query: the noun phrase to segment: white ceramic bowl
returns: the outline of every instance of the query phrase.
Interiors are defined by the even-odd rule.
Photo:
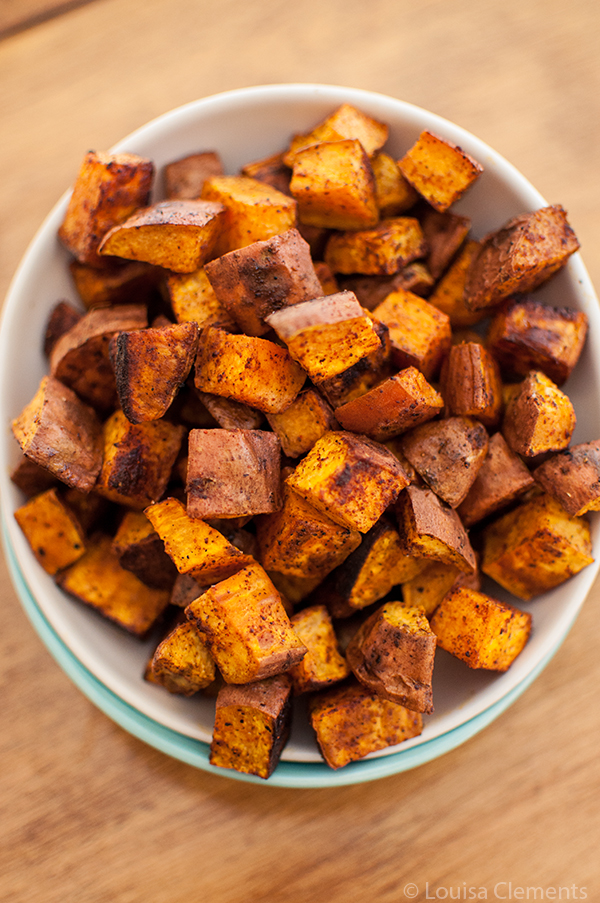
[[[83,691],[119,723],[148,742],[202,768],[210,768],[206,752],[212,729],[213,703],[200,698],[177,698],[141,679],[151,646],[137,641],[62,593],[36,562],[12,514],[24,500],[8,476],[20,453],[8,425],[34,394],[47,366],[40,345],[48,314],[58,299],[77,300],[67,267],[68,256],[55,237],[69,198],[67,191],[43,223],[17,271],[5,303],[0,334],[0,417],[3,427],[0,449],[0,486],[5,548],[13,579],[31,620],[57,659]],[[480,237],[516,214],[537,209],[547,203],[519,172],[480,140],[450,122],[407,103],[373,93],[338,87],[300,84],[267,86],[233,91],[188,104],[149,123],[112,148],[151,157],[159,170],[168,162],[198,150],[218,150],[228,172],[236,172],[241,165],[284,149],[293,134],[308,130],[343,101],[351,103],[390,125],[389,151],[399,158],[425,127],[462,146],[485,167],[482,176],[454,209],[471,217],[473,236]],[[290,786],[313,786],[360,781],[412,767],[444,752],[480,729],[515,699],[547,663],[568,632],[597,574],[596,562],[562,586],[527,604],[517,603],[533,613],[534,629],[529,643],[507,673],[501,675],[472,671],[446,654],[437,655],[434,680],[435,714],[426,717],[422,736],[334,773],[324,766],[305,719],[298,715],[280,767],[270,782]],[[539,292],[550,304],[584,309],[591,323],[588,342],[578,366],[565,388],[574,403],[578,418],[574,442],[600,438],[600,317],[597,300],[579,255],[573,256],[565,269]],[[598,518],[592,517],[593,547],[598,548]],[[222,770],[218,773],[239,778],[236,773]],[[496,586],[495,595],[510,598]]]

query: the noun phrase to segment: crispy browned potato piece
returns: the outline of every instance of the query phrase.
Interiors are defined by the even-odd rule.
[[[295,227],[297,218],[297,206],[295,200],[282,192],[263,182],[246,176],[220,176],[207,179],[202,190],[202,199],[220,202],[226,209],[225,219],[215,251],[215,256],[219,256],[235,249],[244,247],[256,241],[265,240]]]
[[[447,412],[451,415],[461,415],[476,418],[489,428],[496,426],[499,422],[503,405],[502,386],[499,369],[494,358],[480,342],[462,342],[451,347],[441,372],[441,391],[446,403]]]
[[[480,248],[470,266],[465,285],[465,302],[468,309],[475,310],[497,306],[503,300],[516,293],[523,294],[532,291],[565,266],[569,258],[579,247],[579,242],[567,220],[565,211],[559,204],[542,208],[532,213],[525,213],[513,218],[497,231],[487,236],[481,243]]]
[[[391,346],[388,326],[372,318],[373,328],[380,341],[380,345],[373,351],[365,355],[349,367],[338,374],[319,381],[318,385],[319,391],[335,409],[347,402],[364,394],[393,373],[391,361]]]
[[[324,759],[331,768],[338,769],[371,753],[400,743],[422,733],[422,715],[371,692],[357,681],[320,692],[312,698],[309,705],[310,720],[320,749]]]
[[[345,658],[341,655],[333,625],[329,614],[325,605],[311,605],[292,616],[291,621],[294,631],[307,648],[307,652],[302,660],[291,668],[289,674],[292,679],[294,692],[298,694],[320,690],[345,679],[350,673],[350,668]]]
[[[80,263],[76,259],[70,262],[69,269],[78,294],[87,310],[102,307],[109,307],[115,304],[141,304],[148,305],[154,292],[159,284],[162,273],[160,269],[145,263],[136,261],[123,261],[115,259],[114,263],[101,269]]]
[[[287,456],[293,458],[299,457],[306,453],[325,432],[336,429],[338,425],[332,409],[328,402],[313,387],[303,390],[286,410],[278,414],[270,414],[266,416],[271,427],[279,438],[283,453]]]
[[[112,537],[104,534],[97,534],[90,538],[85,554],[70,566],[56,575],[57,583],[64,591],[90,606],[127,631],[139,637],[145,637],[168,606],[170,591],[148,587],[129,571],[122,568],[112,548]]]
[[[456,511],[442,502],[432,490],[410,485],[398,498],[396,509],[406,551],[414,556],[434,559],[455,566],[463,573],[472,574],[477,570],[477,561],[467,533]]]
[[[383,598],[395,585],[403,583],[418,573],[424,567],[425,561],[406,554],[400,535],[392,523],[383,517],[365,534],[360,545],[337,567],[325,579],[316,591],[314,598],[326,605],[333,618],[345,618]]]
[[[28,499],[58,485],[57,477],[49,471],[26,456],[22,455],[10,474],[10,479],[21,491]]]
[[[134,154],[121,154],[113,155],[90,151],[85,155],[76,179],[65,217],[58,231],[59,238],[76,259],[83,263],[98,267],[104,266],[106,261],[96,253],[103,236],[114,226],[124,221],[137,209],[147,204],[154,177],[154,164],[149,160]]]
[[[426,260],[428,270],[436,281],[441,277],[464,244],[469,234],[471,223],[468,217],[448,212],[442,212],[428,207],[420,219],[423,234],[429,250]]]
[[[67,301],[58,301],[53,307],[47,321],[43,345],[44,353],[49,357],[57,341],[77,323],[78,323],[82,316],[82,312]]]
[[[589,511],[600,510],[600,439],[590,442],[582,443],[549,458],[534,470],[532,477],[545,493],[554,497],[571,516],[580,516]]]
[[[468,528],[503,508],[523,494],[534,485],[533,476],[517,454],[510,449],[501,433],[497,431],[489,440],[487,455],[467,495],[458,507],[457,511],[464,525]]]
[[[396,457],[384,447],[364,437],[343,431],[333,431],[325,434],[299,463],[291,475],[286,478],[287,484],[313,506],[341,525],[366,533],[393,502],[404,487],[408,485],[409,479]]]
[[[290,195],[289,184],[291,177],[291,168],[285,164],[282,153],[276,153],[264,158],[245,164],[241,169],[241,174],[270,185],[285,194]]]
[[[261,565],[253,563],[229,577],[213,585],[186,608],[186,615],[202,634],[226,683],[247,683],[287,671],[305,656],[307,649],[294,632],[278,592]]]
[[[328,240],[325,252],[325,261],[334,273],[376,275],[391,275],[396,273],[412,261],[425,256],[428,247],[419,222],[415,217],[403,216],[381,219],[375,228],[341,232],[334,232]]]
[[[177,569],[166,552],[162,541],[143,512],[134,510],[126,510],[113,539],[113,550],[116,554],[122,567],[132,572],[145,584],[152,587],[171,590],[177,576]]]
[[[387,140],[389,130],[387,125],[369,116],[352,105],[345,103],[337,108],[322,121],[315,126],[310,132],[294,136],[284,156],[284,161],[288,166],[292,165],[297,151],[316,143],[338,141],[344,139],[358,139],[369,157],[382,148]]]
[[[483,424],[473,418],[456,416],[419,425],[402,437],[400,445],[406,458],[432,490],[452,508],[457,508],[467,495],[487,455],[489,436]]]
[[[460,147],[427,130],[422,132],[415,143],[398,162],[401,172],[410,184],[438,211],[444,212],[467,190],[483,171],[483,167]]]
[[[429,302],[448,316],[453,327],[458,328],[471,326],[481,321],[486,315],[486,309],[472,311],[467,307],[465,300],[465,287],[467,276],[472,262],[480,247],[480,243],[474,240],[468,240],[443,274],[427,298]]]
[[[432,677],[436,645],[436,638],[423,611],[399,601],[389,601],[381,606],[367,618],[348,645],[346,655],[349,664],[358,680],[370,690],[413,711],[428,713],[433,711]]]
[[[115,374],[117,391],[121,408],[130,422],[135,423],[158,420],[165,414],[190,372],[196,358],[199,338],[199,331],[197,323],[181,323],[155,328],[122,331],[114,336],[109,345],[109,355]]]
[[[215,721],[209,759],[210,764],[267,779],[274,772],[289,735],[291,720],[291,683],[288,675],[278,675],[241,686],[225,686],[219,691],[216,702]]]
[[[52,376],[44,376],[33,398],[12,422],[12,431],[24,454],[35,463],[46,469],[66,485],[88,492],[93,488],[102,465],[102,426],[94,410],[82,402],[74,392]]]
[[[164,419],[138,424],[131,424],[118,408],[104,423],[104,450],[102,466],[95,488],[103,497],[135,509],[143,509],[163,496],[183,440],[185,429],[182,425],[172,423]]]
[[[201,329],[207,326],[215,326],[231,332],[239,332],[237,325],[231,316],[221,304],[214,292],[204,268],[188,274],[174,273],[170,272],[166,275],[165,288],[175,318],[179,323],[186,322],[196,322]]]
[[[473,589],[479,590],[481,585],[480,575],[478,571],[471,575],[465,575],[455,566],[439,561],[422,559],[424,566],[416,576],[402,583],[402,596],[405,603],[410,606],[422,609],[427,617],[431,617],[446,594],[454,587],[467,585]]]
[[[193,577],[202,586],[226,578],[251,563],[252,557],[241,551],[216,529],[201,520],[191,518],[187,513],[183,502],[173,498],[167,498],[145,509],[145,513],[151,524],[162,540],[166,551],[174,563],[179,573]]]
[[[526,645],[531,631],[532,619],[531,615],[486,594],[463,587],[455,587],[444,597],[431,620],[431,628],[436,635],[438,645],[474,669],[485,669],[502,672],[507,670]]]
[[[588,318],[584,312],[566,308],[553,308],[535,298],[515,299],[507,303],[493,318],[487,336],[487,346],[505,373],[511,378],[526,376],[530,370],[541,370],[559,386],[568,379],[580,357],[587,336]]]
[[[202,200],[165,200],[141,209],[126,220],[107,232],[99,246],[99,254],[140,261],[181,273],[190,273],[200,269],[211,256],[221,233],[225,219],[225,209],[221,204]]]
[[[392,350],[392,360],[399,369],[414,366],[418,368],[428,380],[434,379],[451,345],[451,332],[450,321],[447,315],[422,298],[409,291],[395,290],[388,295],[384,301],[375,308],[372,315],[389,327]]]
[[[264,321],[267,316],[279,309],[322,296],[322,289],[311,258],[309,245],[295,228],[263,241],[258,241],[239,249],[234,250],[206,264],[205,271],[219,301],[246,334],[260,336],[268,332],[270,328]]]
[[[549,496],[543,495],[522,503],[516,508],[501,516],[485,529],[481,570],[518,598],[528,600],[559,585],[593,561],[589,522],[584,518],[571,517],[556,500]]]
[[[150,666],[154,681],[159,683],[172,693],[188,697],[211,685],[216,677],[215,663],[200,634],[193,624],[186,620],[174,627],[158,645],[152,658]]]
[[[164,173],[165,195],[167,199],[191,200],[200,198],[203,185],[207,178],[223,175],[224,171],[220,155],[214,151],[205,151],[191,154],[171,162],[165,166]]]
[[[444,406],[444,399],[427,381],[421,372],[414,367],[409,367],[384,381],[364,394],[335,409],[335,416],[344,429],[364,434],[376,441],[383,442],[406,431],[434,417],[442,411]]]
[[[336,141],[313,144],[297,152],[294,156],[290,190],[298,205],[298,218],[301,223],[322,228],[346,230],[371,228],[377,224],[379,217],[375,180],[368,156],[360,142],[354,138]]]
[[[187,494],[187,512],[193,518],[209,519],[251,516],[275,511],[281,506],[280,479],[281,449],[279,439],[274,433],[260,430],[249,430],[197,429],[190,432],[188,440],[188,456],[186,490]]]
[[[266,416],[261,412],[239,402],[233,400],[208,393],[196,391],[195,394],[219,426],[225,429],[236,429],[255,430],[260,428]]]
[[[502,426],[502,431],[507,442],[513,451],[526,457],[531,458],[546,452],[563,450],[568,447],[576,424],[576,415],[571,401],[567,395],[559,389],[553,381],[540,371],[531,371],[523,381],[514,395],[507,404]]]
[[[35,557],[47,573],[52,575],[71,564],[85,553],[85,534],[75,515],[55,488],[52,488],[30,499],[26,503],[15,510],[14,515],[30,546]]]
[[[252,336],[230,334],[215,327],[209,327],[202,330],[195,370],[195,385],[200,391],[226,397],[267,413],[278,413],[286,409],[294,400],[302,388],[307,374],[293,359],[287,350],[269,340]]]
[[[415,205],[419,198],[418,194],[401,173],[398,163],[388,153],[378,152],[371,157],[371,165],[375,179],[377,204],[382,217],[396,216],[405,212]]]
[[[362,541],[358,531],[335,522],[322,512],[315,508],[287,486],[284,486],[282,507],[271,515],[257,519],[258,556],[260,561],[267,571],[294,577],[320,580],[347,557]]]
[[[371,320],[351,292],[341,292],[296,304],[273,313],[266,318],[268,324],[286,344],[290,354],[316,383],[338,375],[381,346],[381,342]]]

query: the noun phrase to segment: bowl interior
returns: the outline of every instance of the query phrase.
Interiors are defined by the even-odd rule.
[[[55,237],[69,198],[65,193],[40,228],[17,271],[5,303],[0,334],[0,420],[4,426],[0,446],[0,493],[8,543],[30,592],[54,631],[82,665],[101,683],[135,709],[164,727],[196,740],[210,741],[214,703],[201,698],[181,699],[143,681],[142,676],[153,643],[135,640],[63,594],[35,561],[12,513],[24,500],[8,476],[21,454],[8,426],[34,394],[47,366],[41,346],[48,313],[59,299],[77,300],[67,266],[69,257]],[[149,156],[156,164],[158,175],[155,200],[161,197],[160,171],[166,163],[200,150],[218,150],[228,172],[237,172],[241,165],[284,149],[293,134],[308,130],[342,102],[349,102],[390,125],[389,152],[399,158],[425,127],[460,145],[484,166],[484,174],[453,209],[470,217],[475,238],[500,226],[511,216],[540,207],[546,202],[526,179],[487,145],[450,122],[406,103],[364,91],[320,85],[284,85],[245,89],[201,100],[168,113],[131,134],[112,149]],[[450,732],[498,703],[529,677],[564,638],[597,574],[597,562],[559,588],[519,607],[532,611],[535,626],[529,644],[506,674],[496,675],[472,671],[448,655],[440,654],[436,662],[434,681],[435,713],[426,717],[423,735],[401,746],[407,750]],[[589,339],[577,369],[564,388],[574,402],[578,420],[574,441],[586,441],[600,437],[600,324],[597,301],[580,256],[575,254],[565,269],[539,292],[551,304],[585,310],[590,322]],[[290,742],[283,753],[285,762],[322,762],[299,705]],[[598,518],[591,518],[594,548],[598,538]],[[494,595],[509,599],[494,585]],[[395,747],[378,755],[399,752]]]

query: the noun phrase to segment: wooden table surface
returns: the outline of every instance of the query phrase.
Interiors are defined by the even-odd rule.
[[[390,903],[410,899],[600,899],[600,747],[598,582],[566,641],[544,673],[506,713],[465,745],[418,769],[372,783],[334,789],[300,791],[252,785],[205,773],[167,757],[126,733],[92,705],[65,676],[31,627],[1,562],[0,900],[28,903],[146,903],[334,901]],[[583,256],[593,280],[600,286],[600,4],[595,0],[501,0],[369,0],[262,0],[261,5],[235,0],[100,0],[84,4],[5,1],[0,5],[0,248],[0,298],[38,225],[73,177],[85,149],[104,149],[149,119],[187,101],[227,89],[263,83],[306,81],[362,87],[402,98],[454,120],[495,147],[527,175],[550,202],[563,204],[581,241]]]

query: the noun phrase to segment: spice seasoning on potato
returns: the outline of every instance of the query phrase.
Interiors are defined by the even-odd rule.
[[[531,371],[519,386],[516,392],[507,404],[501,428],[506,441],[513,451],[528,458],[532,458],[547,452],[564,450],[569,445],[576,423],[576,416],[572,403],[566,394],[559,389],[556,384],[540,371]]]
[[[600,510],[600,439],[590,442],[578,444],[547,459],[533,471],[533,478],[543,491],[554,497],[571,516],[580,516],[589,511]]]
[[[460,147],[425,129],[415,143],[398,162],[401,172],[410,184],[438,211],[445,212],[471,186],[483,171],[483,167]]]

